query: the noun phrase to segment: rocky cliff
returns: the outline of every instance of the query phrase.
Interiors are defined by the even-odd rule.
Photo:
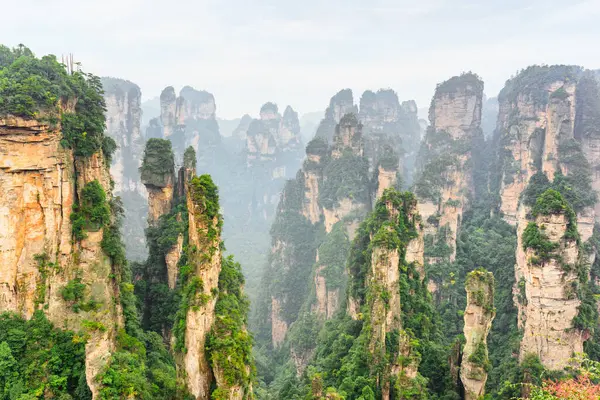
[[[85,346],[85,371],[81,376],[85,378],[94,398],[98,398],[104,384],[97,378],[111,362],[111,353],[115,350],[117,330],[123,326],[119,282],[123,259],[116,260],[113,252],[121,244],[113,227],[118,216],[115,211],[108,162],[116,144],[104,135],[104,103],[98,78],[77,73],[68,74],[52,55],[38,61],[28,50],[20,59],[36,72],[34,65],[42,65],[51,77],[39,84],[42,92],[51,97],[47,102],[37,103],[26,90],[27,84],[23,77],[40,78],[31,70],[13,63],[12,71],[21,71],[16,75],[5,75],[5,85],[21,87],[20,97],[3,97],[14,104],[24,101],[18,109],[1,109],[0,114],[0,184],[2,188],[0,214],[0,311],[13,312],[29,320],[35,312],[43,312],[56,326],[85,334],[81,341]],[[48,388],[47,393],[51,395],[61,388]],[[24,335],[22,342],[30,339]],[[78,287],[73,295],[72,287]],[[0,65],[3,74],[5,65]]]
[[[438,253],[429,251],[429,262],[435,262],[447,256],[452,262],[456,255],[456,240],[464,212],[468,207],[472,191],[472,173],[471,150],[475,142],[483,138],[480,126],[483,90],[483,83],[475,74],[469,73],[454,77],[438,85],[429,110],[430,123],[419,154],[419,171],[415,186],[415,192],[419,199],[419,210],[426,224],[426,231],[430,236],[430,242],[444,242],[447,251]]]
[[[463,351],[460,373],[460,377],[465,391],[465,400],[476,400],[481,398],[484,394],[490,364],[488,356],[487,337],[490,331],[492,322],[495,316],[494,299],[494,279],[493,274],[482,269],[478,269],[469,273],[466,279],[465,286],[467,294],[467,304],[464,315],[464,327],[465,345]]]
[[[160,334],[171,344],[177,370],[177,378],[182,388],[196,399],[225,398],[232,399],[251,398],[254,369],[251,353],[252,340],[246,328],[248,302],[242,290],[244,281],[240,266],[230,258],[222,258],[221,221],[218,190],[209,175],[195,176],[196,156],[192,146],[188,147],[183,156],[183,165],[176,178],[173,173],[174,157],[170,142],[163,139],[150,139],[147,144],[141,170],[142,178],[149,190],[150,209],[157,212],[150,215],[147,236],[149,247],[149,258],[139,271],[140,279],[136,283],[136,293],[142,305],[144,327]]]
[[[583,343],[589,335],[586,329],[591,329],[598,322],[586,320],[583,302],[594,301],[587,293],[587,276],[580,272],[585,270],[583,252],[574,211],[559,192],[549,189],[538,198],[531,212],[533,220],[527,223],[526,227],[519,229],[516,272],[518,286],[516,294],[519,311],[519,323],[524,332],[521,344],[521,358],[531,353],[537,355],[544,366],[552,370],[562,369],[567,365],[572,354],[583,352]]]
[[[592,188],[595,178],[590,166],[598,162],[594,153],[595,128],[589,122],[596,119],[599,99],[596,82],[577,66],[531,66],[509,81],[499,96],[500,110],[496,132],[499,149],[500,168],[498,182],[500,190],[500,211],[507,222],[517,226],[518,244],[515,269],[516,273],[515,298],[519,308],[519,324],[525,331],[521,346],[521,358],[533,352],[548,369],[562,369],[568,361],[570,353],[581,350],[588,334],[585,328],[595,324],[593,316],[580,317],[581,310],[586,308],[591,301],[586,275],[577,273],[582,264],[594,262],[592,257],[579,246],[592,236],[597,195]],[[551,196],[550,192],[555,196],[555,201],[565,205],[561,212],[540,208]],[[569,286],[581,288],[574,291]]]
[[[397,245],[403,241],[410,247],[412,242],[418,240],[417,223],[419,217],[416,210],[416,200],[410,195],[402,196],[391,190],[386,190],[376,207],[383,215],[385,210],[386,220],[374,234],[371,243],[371,269],[367,272],[366,289],[368,293],[366,302],[370,313],[371,335],[368,347],[374,362],[372,369],[377,371],[377,364],[381,363],[389,357],[389,364],[383,366],[379,383],[382,388],[382,399],[396,398],[395,394],[399,387],[409,384],[408,382],[416,377],[419,361],[410,343],[410,334],[403,329],[402,314],[402,294],[400,289],[401,274],[408,273],[399,266],[410,264],[405,257],[407,250]],[[389,349],[388,344],[390,335],[396,335],[396,341]],[[398,225],[406,223],[405,229],[398,229]]]
[[[381,89],[375,93],[369,90],[365,91],[361,97],[358,117],[362,124],[365,138],[365,152],[370,161],[370,165],[374,167],[382,162],[387,162],[389,167],[394,167],[386,158],[385,149],[390,148],[398,155],[397,166],[392,170],[398,170],[405,184],[410,185],[412,182],[416,156],[419,148],[421,134],[417,114],[417,107],[414,101],[399,102],[397,95],[392,89]]]
[[[246,150],[248,166],[258,166],[268,163],[267,168],[271,170],[272,179],[293,176],[290,171],[295,171],[300,164],[302,144],[300,134],[300,127],[297,113],[291,107],[287,106],[282,117],[276,104],[268,102],[262,106],[260,112],[260,118],[252,121],[246,132]]]
[[[340,91],[330,99],[330,104],[326,110],[325,114],[318,127],[315,136],[324,139],[329,142],[332,142],[335,132],[336,126],[344,115],[349,114],[358,114],[358,109],[354,104],[353,95],[351,89],[344,89]]]
[[[103,77],[102,83],[106,105],[106,135],[114,139],[117,144],[117,148],[112,158],[110,170],[114,181],[114,193],[121,198],[123,202],[125,222],[123,226],[123,231],[128,258],[132,260],[142,260],[146,255],[144,232],[145,223],[147,212],[146,190],[139,177],[138,169],[141,165],[143,147],[145,140],[141,133],[140,124],[142,115],[141,106],[141,92],[138,86],[131,82],[122,79]]]
[[[174,87],[169,86],[163,90],[160,96],[160,116],[150,121],[146,136],[150,137],[165,138],[170,140],[177,157],[181,157],[185,148],[191,145],[196,150],[199,167],[212,173],[215,173],[217,158],[224,155],[220,145],[222,140],[216,118],[216,103],[213,95],[205,91],[195,89],[189,86],[184,86],[177,97]],[[181,164],[181,158],[175,158],[177,163]]]
[[[499,96],[500,111],[498,117],[497,135],[500,137],[502,166],[500,188],[501,204],[500,209],[506,221],[515,225],[518,219],[519,197],[526,187],[531,177],[540,169],[552,181],[559,162],[559,142],[563,143],[572,138],[575,119],[575,90],[579,68],[566,66],[539,67],[533,66],[523,71],[513,79],[509,81]]]
[[[140,169],[141,173],[141,181],[145,185],[148,196],[148,224],[153,225],[158,223],[159,218],[167,213],[171,210],[175,185],[175,180],[174,157],[170,142],[160,139],[150,139],[147,143],[144,152],[142,165]]]

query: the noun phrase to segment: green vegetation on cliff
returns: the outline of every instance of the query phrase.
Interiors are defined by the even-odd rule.
[[[46,318],[42,311],[36,311],[30,320],[25,320],[20,317],[10,313],[0,314],[0,399],[26,399],[49,398],[91,400],[92,395],[86,383],[85,368],[85,337],[76,333],[56,328]]]
[[[158,187],[163,187],[172,182],[175,173],[174,164],[174,156],[171,143],[169,140],[150,138],[146,144],[143,157],[142,165],[140,168],[141,180],[146,184]]]
[[[247,316],[249,309],[249,303],[243,291],[244,280],[240,264],[234,261],[232,256],[222,259],[221,271],[219,277],[219,294],[215,309],[215,323],[207,339],[206,349],[210,359],[213,370],[216,368],[223,373],[226,385],[231,386],[239,385],[243,387],[246,394],[255,377],[255,371],[252,354],[252,336],[247,330]],[[223,389],[218,389],[211,395],[214,400],[228,400],[226,396],[219,394]]]

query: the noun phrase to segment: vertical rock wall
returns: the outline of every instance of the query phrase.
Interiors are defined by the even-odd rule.
[[[141,260],[147,255],[144,231],[147,217],[147,195],[146,188],[141,182],[138,169],[141,165],[143,149],[145,140],[142,136],[140,127],[142,114],[141,105],[141,92],[138,86],[131,82],[125,80],[105,77],[102,81],[106,106],[106,135],[114,139],[117,145],[117,149],[113,155],[110,169],[114,184],[115,195],[120,197],[123,202],[124,213],[123,235],[125,242],[128,258],[132,260]]]
[[[471,146],[476,139],[483,136],[480,128],[483,90],[483,82],[475,75],[471,73],[452,78],[438,85],[429,112],[430,125],[421,148],[419,159],[420,169],[414,190],[419,198],[419,210],[426,224],[426,232],[437,236],[444,228],[444,237],[439,239],[445,241],[450,250],[449,258],[452,262],[456,255],[456,240],[463,214],[469,203],[472,191]],[[436,262],[435,258],[429,262]]]
[[[494,301],[494,278],[492,273],[479,269],[469,273],[466,280],[465,286],[467,293],[467,304],[464,315],[464,329],[465,343],[460,372],[460,376],[465,392],[465,400],[479,400],[484,394],[490,362],[488,358],[487,339],[495,314]]]
[[[35,310],[42,308],[55,325],[79,331],[83,329],[82,320],[90,320],[101,324],[107,329],[90,331],[86,347],[86,372],[87,382],[94,396],[98,395],[99,385],[95,378],[109,358],[115,344],[116,330],[123,325],[118,286],[112,277],[114,273],[110,259],[105,255],[101,247],[103,230],[87,229],[85,239],[74,242],[72,236],[71,212],[86,184],[97,180],[109,199],[111,195],[111,180],[101,152],[79,159],[60,144],[62,134],[59,128],[52,128],[35,120],[23,120],[19,118],[0,118],[0,184],[2,188],[0,212],[0,310],[16,312],[29,319]],[[86,294],[98,304],[95,310],[75,312],[60,294],[60,290],[74,277],[79,277],[86,288]]]

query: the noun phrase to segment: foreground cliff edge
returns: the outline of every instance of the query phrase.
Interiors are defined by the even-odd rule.
[[[177,195],[171,194],[164,212],[171,212],[170,204],[176,204],[179,221],[189,216],[178,233],[185,239],[166,263],[179,269],[169,274],[178,283],[169,288],[172,303],[149,318],[163,318],[172,323],[157,331],[147,321],[145,297],[136,298],[141,283],[147,288],[164,283],[160,278],[141,281],[137,271],[146,271],[147,265],[136,264],[134,277],[129,269],[120,235],[122,204],[112,193],[114,184],[109,173],[109,165],[116,146],[115,141],[105,135],[105,105],[100,81],[97,77],[64,67],[52,55],[37,59],[26,47],[11,50],[0,46],[0,72],[3,78],[0,99],[0,175],[2,203],[0,214],[0,312],[0,356],[4,361],[0,392],[9,398],[146,399],[243,399],[252,398],[253,363],[250,353],[252,339],[245,328],[248,303],[242,291],[243,279],[239,265],[230,258],[221,259],[220,220],[217,188],[208,175],[195,176],[195,163],[188,163],[179,173]],[[150,241],[150,254],[160,253],[164,241]],[[159,168],[172,169],[173,154],[168,141],[170,164]],[[140,311],[135,304],[140,302],[144,305]]]

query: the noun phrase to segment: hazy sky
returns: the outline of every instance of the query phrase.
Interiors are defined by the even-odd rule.
[[[427,107],[436,83],[470,69],[484,79],[488,96],[495,96],[506,80],[519,69],[534,63],[569,63],[600,69],[600,0],[482,0],[478,1],[406,0],[207,0],[4,0],[2,6],[0,41],[9,47],[24,43],[38,55],[71,53],[90,72],[129,79],[141,86],[144,99],[154,98],[166,85],[174,85],[177,91],[186,84],[212,92],[216,96],[218,117],[233,118],[247,112],[256,115],[263,102],[274,101],[282,108],[288,103],[301,113],[324,109],[332,95],[341,88],[352,87],[356,101],[364,89],[393,88],[401,100],[415,99],[419,107]]]

